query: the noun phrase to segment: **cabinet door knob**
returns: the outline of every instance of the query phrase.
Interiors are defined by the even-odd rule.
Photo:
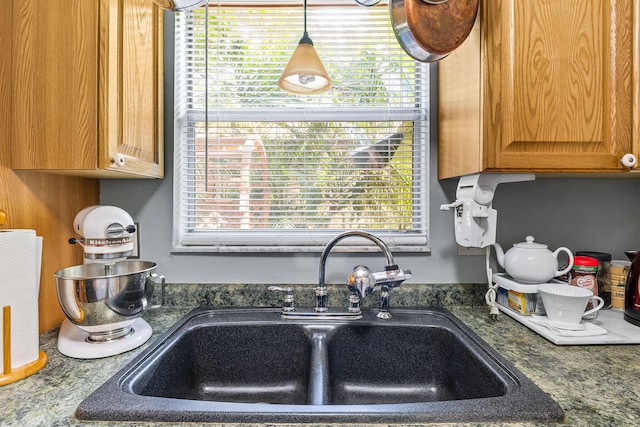
[[[620,163],[624,166],[630,168],[634,168],[637,164],[637,157],[631,153],[627,153],[621,158]]]
[[[117,153],[113,158],[112,156],[111,162],[117,166],[118,167],[123,167],[125,164],[125,158],[123,154]]]

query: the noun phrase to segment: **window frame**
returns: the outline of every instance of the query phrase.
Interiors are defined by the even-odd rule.
[[[407,108],[390,109],[373,114],[369,108],[358,109],[351,107],[343,111],[336,107],[329,112],[326,107],[318,108],[310,119],[308,109],[280,111],[274,114],[273,108],[244,110],[240,109],[226,109],[221,115],[219,110],[209,111],[220,121],[335,121],[338,116],[341,121],[389,121],[396,120],[413,121],[414,130],[413,149],[413,190],[420,206],[417,222],[422,227],[418,230],[401,233],[394,230],[366,230],[374,233],[397,252],[429,252],[429,171],[430,167],[429,144],[430,129],[429,116],[429,64],[416,62],[416,66],[422,68],[418,75],[424,80],[414,86],[421,92],[416,95],[421,101],[420,109],[413,112],[411,118],[407,117]],[[332,237],[344,230],[328,229],[301,230],[295,229],[271,230],[225,230],[225,243],[211,242],[211,235],[220,233],[216,231],[184,232],[183,227],[186,222],[180,203],[190,203],[184,199],[182,181],[184,157],[182,153],[183,148],[182,129],[186,121],[185,106],[180,104],[178,95],[174,104],[174,187],[172,251],[189,253],[214,252],[220,253],[237,252],[319,252]],[[336,246],[336,251],[359,252],[376,252],[377,247],[364,239],[348,239]],[[304,240],[308,243],[272,244],[275,239],[282,240],[284,233],[295,242]],[[174,93],[178,93],[180,89],[180,76],[176,71]],[[206,111],[199,111],[194,118],[204,119]],[[176,43],[184,37],[176,30],[175,39]],[[181,62],[176,48],[176,64]]]

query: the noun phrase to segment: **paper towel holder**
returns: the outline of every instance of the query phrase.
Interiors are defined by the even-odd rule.
[[[45,352],[39,349],[39,357],[33,362],[14,368],[11,365],[11,306],[3,306],[2,326],[3,340],[3,347],[2,351],[3,359],[3,370],[0,374],[0,386],[9,384],[25,378],[37,372],[47,364],[48,358]]]

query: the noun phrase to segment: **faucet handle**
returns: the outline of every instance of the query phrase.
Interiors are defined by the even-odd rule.
[[[283,312],[290,312],[295,311],[294,301],[293,288],[289,287],[270,286],[266,289],[271,292],[284,292],[285,294],[283,298],[283,302],[282,309]]]

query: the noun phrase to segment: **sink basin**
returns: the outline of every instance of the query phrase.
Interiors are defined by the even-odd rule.
[[[490,422],[557,421],[563,418],[563,411],[554,401],[445,309],[435,308],[420,310],[394,309],[392,319],[378,320],[374,311],[364,311],[362,319],[355,321],[308,321],[282,320],[277,309],[223,310],[200,308],[188,314],[135,359],[80,404],[76,412],[77,418],[87,420],[124,421],[296,423]]]
[[[445,401],[504,396],[507,392],[507,383],[486,364],[479,359],[479,355],[461,341],[459,336],[448,329],[430,326],[382,325],[378,324],[358,325],[338,329],[329,342],[328,346],[331,399],[329,403],[347,405],[392,404]]]
[[[158,356],[141,366],[127,384],[127,391],[137,395],[207,401],[306,405],[307,400],[311,345],[304,332],[298,325],[223,324],[193,327],[180,334]]]

